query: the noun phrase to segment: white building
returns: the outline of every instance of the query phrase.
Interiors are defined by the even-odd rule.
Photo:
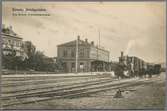
[[[5,55],[9,55],[14,54],[16,56],[20,56],[24,58],[25,58],[26,55],[24,51],[22,46],[23,44],[22,38],[17,35],[13,30],[11,26],[7,27],[6,27],[3,25],[1,33],[3,42],[2,43],[3,54]]]

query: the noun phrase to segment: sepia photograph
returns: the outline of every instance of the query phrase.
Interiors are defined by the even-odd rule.
[[[12,109],[19,110],[23,109],[36,110],[54,110],[58,109],[67,110],[79,110],[83,109],[88,110],[145,110],[165,110],[166,67],[166,1],[121,1],[117,2],[107,1],[70,1],[66,2],[46,1],[12,1],[2,1],[2,20],[1,29],[2,51],[1,97],[1,109]]]

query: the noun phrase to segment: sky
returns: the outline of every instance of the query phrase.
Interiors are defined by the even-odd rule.
[[[57,45],[74,40],[80,35],[82,39],[88,38],[88,42],[94,41],[97,46],[100,31],[100,46],[101,46],[110,51],[110,60],[117,61],[121,51],[124,51],[124,55],[135,56],[141,58],[147,62],[152,62],[156,63],[165,62],[165,53],[166,39],[165,7],[165,2],[160,2],[25,2],[3,2],[2,17],[2,23],[7,26],[11,25],[16,33],[26,41],[28,40],[33,42],[37,49],[44,52],[44,54],[50,57],[57,57]],[[42,8],[46,9],[50,16],[13,16],[12,13],[13,13],[12,8]]]

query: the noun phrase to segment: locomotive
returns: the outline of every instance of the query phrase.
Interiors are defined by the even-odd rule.
[[[141,59],[137,57],[133,56],[127,56],[129,55],[125,56],[124,57],[123,52],[121,52],[121,56],[119,58],[119,62],[116,70],[115,71],[117,76],[126,77],[142,77],[148,75],[149,75],[150,78],[151,76],[156,74],[160,74],[161,70],[161,66],[160,64],[156,64],[148,63]]]

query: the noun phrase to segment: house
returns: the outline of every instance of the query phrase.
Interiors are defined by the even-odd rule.
[[[2,51],[4,55],[8,55],[15,54],[13,55],[18,56],[25,57],[26,56],[23,49],[22,45],[23,43],[22,38],[13,31],[12,26],[6,27],[3,25],[1,33],[2,37]]]

